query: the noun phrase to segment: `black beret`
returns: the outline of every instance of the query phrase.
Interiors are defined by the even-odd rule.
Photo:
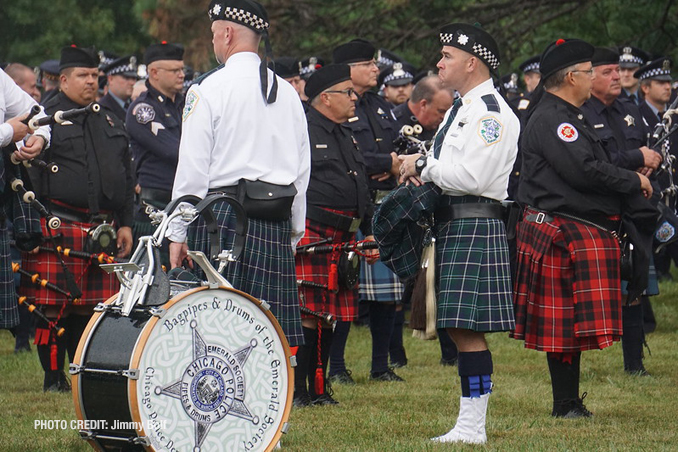
[[[536,55],[524,61],[519,65],[519,69],[524,73],[535,72],[540,72],[540,61],[541,55]]]
[[[338,64],[342,63],[346,64],[358,62],[368,61],[373,59],[375,54],[375,48],[373,44],[366,40],[358,38],[337,47],[333,50],[333,63]]]
[[[604,47],[595,47],[593,55],[591,61],[594,67],[604,65],[619,64],[619,55],[616,50],[616,49]]]
[[[300,75],[301,68],[300,63],[296,58],[290,57],[279,57],[274,60],[275,69],[275,73],[279,76],[283,78],[291,78]]]
[[[646,52],[641,49],[635,47],[629,46],[619,47],[619,63],[621,68],[636,68],[644,65],[650,61],[650,55]]]
[[[102,68],[103,72],[107,75],[122,75],[128,77],[137,77],[137,60],[136,56],[132,55],[128,55],[123,57],[119,58]]]
[[[651,62],[637,70],[634,74],[634,77],[640,80],[672,81],[671,72],[671,66],[672,62],[670,58],[662,57]]]
[[[305,91],[306,96],[310,99],[314,98],[322,92],[330,87],[347,80],[351,80],[350,71],[350,67],[346,64],[331,64],[322,67],[314,72],[306,82]]]
[[[61,51],[61,56],[59,64],[59,70],[60,72],[67,68],[73,67],[94,68],[98,68],[99,62],[99,58],[94,47],[86,48],[80,48],[73,45],[71,46],[63,47]]]
[[[443,26],[440,31],[440,41],[443,46],[450,46],[458,48],[478,57],[493,71],[497,69],[500,63],[499,51],[497,43],[491,35],[477,25],[473,25],[462,23],[454,23]]]
[[[378,86],[384,85],[393,86],[401,86],[413,83],[414,75],[416,71],[414,67],[407,63],[397,62],[392,65],[382,70],[380,73],[378,81]]]
[[[264,7],[258,2],[251,0],[212,0],[209,5],[208,14],[211,21],[222,20],[226,20],[244,25],[258,33],[262,33],[268,29],[269,25],[267,13]]]
[[[174,44],[164,41],[157,44],[152,44],[147,47],[144,56],[144,63],[148,65],[155,61],[164,60],[172,60],[183,61],[184,48],[179,44]]]
[[[310,75],[317,70],[324,66],[325,64],[324,60],[318,57],[312,56],[303,60],[302,60],[300,64],[301,68],[300,73],[301,77],[307,80]]]
[[[584,41],[577,39],[559,39],[552,43],[546,48],[541,57],[540,66],[540,70],[542,74],[542,80],[546,79],[560,70],[573,65],[591,60],[594,53],[594,47],[590,44]]]

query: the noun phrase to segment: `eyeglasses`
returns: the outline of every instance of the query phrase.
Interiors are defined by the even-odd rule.
[[[373,59],[373,60],[365,62],[353,63],[349,63],[348,65],[352,67],[357,66],[367,66],[365,67],[377,66],[377,64],[376,60]]]
[[[346,94],[349,98],[353,96],[354,94],[357,95],[357,92],[352,88],[347,88],[349,89],[341,90],[327,90],[323,92],[328,93],[335,93]]]
[[[568,72],[574,73],[579,72],[587,74],[590,76],[592,76],[594,72],[593,68],[589,69],[591,70],[573,70]]]

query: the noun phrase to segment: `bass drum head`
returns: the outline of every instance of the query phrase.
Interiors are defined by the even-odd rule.
[[[292,403],[293,383],[289,345],[275,317],[258,300],[240,291],[225,288],[211,289],[203,287],[182,293],[165,304],[163,317],[152,317],[141,334],[132,356],[131,368],[139,369],[139,379],[129,381],[129,393],[132,418],[139,436],[146,437],[149,451],[194,451],[272,450],[286,430]]]

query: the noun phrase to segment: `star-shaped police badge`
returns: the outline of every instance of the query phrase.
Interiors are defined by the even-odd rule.
[[[457,42],[461,45],[465,45],[467,44],[469,39],[467,35],[463,34],[459,34]]]
[[[632,115],[628,114],[623,118],[626,122],[628,127],[635,126],[635,119]]]
[[[221,4],[215,4],[212,10],[212,15],[214,16],[218,16],[221,10]]]

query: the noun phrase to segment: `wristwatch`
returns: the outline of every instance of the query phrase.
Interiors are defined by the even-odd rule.
[[[427,163],[427,157],[425,156],[421,156],[420,158],[415,161],[415,167],[416,171],[420,176]]]

